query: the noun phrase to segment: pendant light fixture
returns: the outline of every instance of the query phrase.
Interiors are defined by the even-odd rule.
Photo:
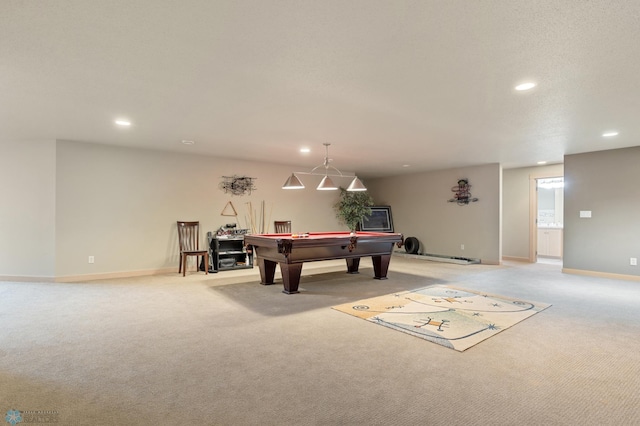
[[[328,143],[324,143],[325,149],[325,156],[323,164],[317,166],[310,171],[312,172],[295,172],[290,176],[282,187],[284,189],[302,189],[306,188],[296,174],[322,175],[323,177],[316,190],[336,190],[339,188],[334,183],[330,176],[337,177],[349,177],[351,176],[346,176],[336,168],[330,165],[331,159],[329,159],[328,148],[331,145]],[[357,176],[353,176],[353,179],[347,189],[347,191],[366,191],[367,189]],[[324,168],[324,173],[315,172],[322,167]],[[329,169],[335,170],[338,174],[330,174]]]
[[[292,174],[287,180],[283,186],[282,188],[285,189],[301,189],[305,188],[304,184],[300,181],[298,177],[293,173]]]

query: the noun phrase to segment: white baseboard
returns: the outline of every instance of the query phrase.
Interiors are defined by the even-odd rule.
[[[116,272],[95,274],[73,275],[56,277],[54,282],[78,282],[105,279],[123,278],[143,276],[160,275],[175,272],[177,275],[177,268],[173,267],[167,268],[149,270]]]
[[[16,276],[0,275],[0,281],[13,282],[31,282],[60,283],[68,283],[89,281],[105,279],[110,279],[134,277],[145,276],[159,275],[175,273],[178,275],[177,268],[173,267],[165,268],[149,270],[129,271],[91,274],[73,275],[54,277],[22,276]],[[195,271],[187,271],[189,272],[196,272]]]
[[[617,279],[635,281],[640,281],[640,276],[622,274],[612,273],[599,272],[595,271],[582,270],[567,268],[563,268],[561,272],[565,273],[579,275],[591,276],[601,278]]]
[[[527,263],[531,263],[528,257],[507,256],[502,256],[502,260],[513,261],[523,262]]]
[[[8,276],[0,275],[0,281],[21,282],[55,282],[55,277],[48,277],[26,276]]]

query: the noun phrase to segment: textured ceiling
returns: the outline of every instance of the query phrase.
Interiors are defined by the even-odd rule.
[[[563,162],[563,155],[640,145],[640,1],[534,0],[472,1],[337,0],[173,1],[162,0],[56,1],[3,0],[0,4],[0,143],[58,139],[187,152],[292,165],[302,171],[322,163],[325,143],[331,143],[330,152],[335,167],[370,177],[500,162],[506,168],[535,165],[537,161]],[[516,92],[513,86],[531,79],[539,85],[529,92]],[[134,125],[123,130],[112,123],[118,117],[130,118]],[[613,129],[621,132],[616,138],[603,138],[601,133]],[[301,145],[313,149],[309,155],[298,154]],[[180,142],[185,139],[197,142],[189,147]]]

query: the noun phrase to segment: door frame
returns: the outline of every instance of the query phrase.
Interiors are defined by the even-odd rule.
[[[537,236],[538,234],[537,230],[538,202],[538,189],[537,180],[542,179],[557,178],[562,177],[564,180],[564,174],[559,174],[540,173],[538,174],[529,174],[529,204],[530,208],[529,213],[529,262],[533,263],[537,263],[537,246],[538,240]]]

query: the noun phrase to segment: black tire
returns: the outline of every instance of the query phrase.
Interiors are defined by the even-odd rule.
[[[405,251],[410,254],[417,254],[419,250],[420,244],[418,239],[414,237],[409,237],[404,240],[404,243]]]

